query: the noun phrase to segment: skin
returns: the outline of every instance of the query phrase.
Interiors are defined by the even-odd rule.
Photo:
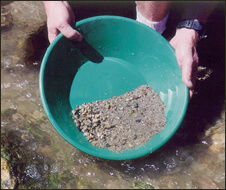
[[[193,89],[195,85],[195,81],[197,72],[197,70],[199,59],[196,48],[196,45],[198,41],[199,37],[198,33],[195,30],[191,29],[181,28],[183,29],[177,29],[175,36],[171,39],[170,44],[174,47],[178,63],[182,71],[182,80],[190,90],[189,92],[190,96],[191,98],[193,94]]]
[[[198,63],[198,55],[196,49],[196,45],[199,37],[197,32],[195,31],[196,30],[183,28],[184,29],[178,29],[176,32],[175,36],[171,39],[170,44],[174,47],[178,63],[182,71],[182,79],[183,81],[190,90],[189,93],[191,98],[193,92],[192,88],[193,89],[195,84],[195,80]],[[167,14],[169,9],[170,3],[170,1],[136,1],[137,9],[138,7],[139,12],[141,12],[143,16],[149,20],[154,22],[159,21],[164,18]]]
[[[178,63],[182,71],[182,79],[185,84],[190,90],[190,98],[192,95],[193,90],[195,83],[195,79],[198,63],[199,58],[196,50],[196,46],[199,37],[197,32],[195,30],[191,29],[182,28],[177,30],[175,36],[171,39],[170,44],[174,47]],[[82,35],[77,31],[70,26],[75,22],[75,17],[73,12],[68,2],[64,1],[43,1],[44,5],[47,16],[47,20],[48,36],[50,43],[53,41],[60,31],[65,37],[73,40],[82,41]],[[137,7],[144,17],[151,21],[158,21],[165,17],[168,12],[168,9],[170,5],[170,1],[136,1]],[[55,18],[57,14],[57,19]]]
[[[170,1],[135,1],[137,7],[140,13],[142,13],[142,17],[143,16],[149,20],[154,22],[159,21],[163,18],[165,17],[168,12],[170,4]]]
[[[67,1],[45,1],[43,2],[47,16],[48,40],[49,38],[50,43],[54,40],[59,33],[60,32],[66,37],[72,40],[82,41],[82,36],[78,31],[74,30],[71,26],[75,21],[75,17],[73,12],[70,6]],[[56,18],[57,15],[57,20]]]

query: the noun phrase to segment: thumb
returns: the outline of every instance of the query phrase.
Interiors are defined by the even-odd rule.
[[[73,40],[81,41],[83,37],[82,36],[79,32],[73,29],[68,23],[64,23],[64,25],[62,25],[58,28],[59,30],[65,37],[70,39]]]
[[[48,38],[50,43],[55,39],[58,34],[59,33],[57,29],[55,28],[49,29],[48,27]]]

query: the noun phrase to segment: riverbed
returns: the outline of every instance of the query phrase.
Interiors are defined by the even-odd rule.
[[[217,21],[214,30],[210,26],[208,38],[200,42],[199,49],[200,60],[199,77],[197,84],[196,93],[190,102],[185,119],[179,130],[167,144],[157,151],[143,158],[127,161],[111,161],[93,157],[79,151],[66,142],[54,129],[44,112],[40,98],[38,82],[39,69],[42,57],[48,45],[44,10],[40,2],[27,2],[2,2],[1,13],[1,109],[1,159],[7,162],[11,179],[6,182],[1,180],[1,188],[13,187],[22,188],[80,188],[98,188],[102,189],[121,188],[157,189],[162,188],[178,189],[182,188],[225,189],[225,133],[224,64],[224,33],[224,10],[220,8],[218,12],[213,17],[213,22]],[[216,36],[214,31],[219,31]]]

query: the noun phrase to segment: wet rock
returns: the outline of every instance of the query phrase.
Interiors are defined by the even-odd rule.
[[[25,172],[26,175],[33,179],[40,179],[41,176],[36,166],[34,165],[30,165],[26,167],[24,172]]]
[[[24,118],[21,114],[17,113],[16,113],[12,115],[12,120],[16,122],[19,121],[23,120]]]
[[[164,164],[167,171],[172,171],[170,170],[176,169],[174,168],[178,165],[177,164],[174,158],[168,158],[164,160],[163,164]]]
[[[225,149],[225,125],[222,123],[217,123],[216,125],[210,128],[206,131],[205,136],[206,138],[210,139],[211,143],[210,147],[209,145],[209,150],[210,150],[215,153],[218,152],[224,151]]]
[[[209,179],[211,178],[201,176],[198,178],[193,180],[193,183],[200,189],[218,189],[220,188],[216,185],[217,184],[213,182],[213,180]]]
[[[53,162],[49,158],[38,151],[39,145],[43,146],[45,144],[41,141],[45,141],[49,139],[43,136],[45,133],[38,129],[39,125],[35,127],[31,127],[31,131],[27,130],[29,129],[28,124],[24,123],[24,120],[19,122],[17,121],[13,121],[19,125],[23,125],[23,130],[21,126],[12,130],[11,126],[8,125],[8,128],[4,128],[1,134],[1,142],[2,146],[9,156],[8,157],[9,162],[12,170],[11,171],[13,175],[17,178],[17,183],[19,187],[28,188],[30,183],[35,187],[39,188],[44,187],[45,178],[47,178],[50,172],[49,170],[44,170],[44,165],[49,165]],[[14,118],[18,119],[16,113],[11,113]],[[6,120],[5,115],[3,115],[2,119]]]
[[[135,161],[133,165],[129,165],[128,162],[110,162],[89,156],[81,152],[64,142],[54,130],[49,122],[43,123],[43,118],[37,114],[38,118],[33,117],[33,113],[39,109],[41,103],[39,99],[34,102],[35,106],[30,101],[20,90],[25,90],[38,91],[37,72],[28,69],[26,73],[22,72],[25,67],[20,66],[25,63],[22,58],[30,59],[31,64],[38,60],[34,55],[37,50],[43,48],[43,44],[47,42],[47,38],[44,38],[46,27],[42,28],[45,24],[45,15],[43,11],[41,2],[30,1],[11,2],[1,1],[2,6],[12,6],[13,10],[6,14],[6,24],[2,26],[1,40],[2,40],[1,49],[2,61],[1,68],[7,68],[7,73],[4,69],[2,73],[1,121],[2,129],[1,133],[8,129],[7,135],[0,140],[12,153],[12,160],[8,162],[10,168],[15,165],[14,171],[17,171],[19,184],[18,189],[80,189],[84,188],[89,189],[94,188],[96,183],[100,188],[95,189],[118,188],[125,189],[130,188],[134,183],[134,177],[141,178],[144,184],[150,184],[159,189],[169,188],[176,189],[193,189],[207,186],[214,188],[225,189],[225,152],[221,134],[225,134],[224,127],[225,127],[224,118],[221,122],[221,127],[215,128],[216,124],[210,123],[211,130],[206,130],[210,133],[205,135],[205,140],[208,144],[204,146],[198,147],[185,140],[173,145],[172,152],[179,147],[181,147],[181,154],[178,155],[177,165],[173,172],[179,167],[181,171],[177,173],[170,173],[173,178],[166,178],[164,172],[167,168],[161,167],[163,163],[162,157],[167,158],[169,155],[166,150],[172,147],[167,145],[165,149],[161,150],[164,154],[155,153],[147,157],[146,163],[150,165],[150,173],[145,167],[145,172],[141,173],[136,172],[144,168],[144,160]],[[199,70],[198,79],[204,82],[203,79],[211,81],[216,73],[208,73],[208,68]],[[217,56],[216,61],[209,57],[205,62],[214,62],[213,69],[217,66],[225,56]],[[63,167],[56,173],[49,173],[55,164],[59,167],[59,159],[64,161]],[[31,172],[30,177],[20,173],[25,171],[39,172],[41,179]],[[201,115],[195,126],[202,125],[201,121],[207,118],[205,114]],[[213,86],[222,86],[222,90],[224,83],[218,80],[213,80]],[[206,104],[209,109],[216,109],[210,105],[210,101],[201,101],[201,104]],[[218,100],[219,92],[215,88],[211,91]],[[37,143],[38,149],[32,151],[32,142]],[[96,176],[85,176],[89,172],[94,172],[91,170],[95,170]],[[16,82],[17,78],[20,82],[26,80],[30,82],[23,85]],[[115,175],[111,176],[107,171],[110,167]],[[96,168],[94,160],[99,160],[99,168]],[[213,46],[213,50],[220,51],[224,49]],[[41,20],[37,12],[43,12],[43,17]],[[203,176],[202,182],[193,182]],[[206,110],[195,107],[201,113]],[[36,169],[29,168],[28,166],[33,164]],[[8,155],[4,155],[5,160],[9,160]],[[128,165],[126,170],[121,164]],[[204,160],[196,160],[200,156]],[[75,152],[76,154],[72,156],[70,152]],[[154,176],[151,179],[144,176]],[[193,163],[198,163],[192,168]],[[215,41],[217,35],[213,35]],[[208,84],[208,90],[212,88]],[[17,113],[23,116],[23,120]],[[190,128],[184,132],[189,132]],[[219,120],[218,115],[215,119]],[[194,123],[195,122],[191,122],[191,127]],[[189,163],[184,165],[180,163]],[[223,94],[224,90],[219,93]],[[10,130],[14,131],[13,135]],[[73,175],[69,174],[74,171]],[[211,55],[215,52],[211,51]],[[15,85],[19,85],[18,89]],[[22,123],[18,122],[22,119]],[[41,152],[44,157],[39,154]],[[73,161],[69,160],[73,157]],[[15,108],[11,107],[13,104]],[[153,158],[155,161],[153,165]],[[66,171],[64,174],[62,170]],[[40,151],[41,147],[43,152]]]
[[[12,119],[12,115],[16,114],[17,110],[16,112],[16,109],[11,108],[7,108],[9,109],[1,110],[1,116],[5,118],[7,120],[8,120]]]
[[[212,151],[215,152],[219,152],[225,149],[225,134],[215,134],[211,137],[212,141],[212,145],[208,148]]]
[[[13,24],[13,19],[12,17],[10,8],[2,6],[1,7],[1,29],[6,30],[6,29],[10,29],[10,28]]]
[[[22,1],[18,2],[19,1],[15,1],[10,4],[9,5],[11,9],[11,13],[13,18],[14,24],[18,26],[19,27],[24,27],[24,31],[31,33],[35,32],[46,20],[46,16],[44,10],[44,8],[42,2],[33,1],[33,2],[26,1]]]
[[[41,119],[45,118],[45,116],[43,112],[36,110],[35,110],[32,115],[35,120],[37,121],[38,120],[43,120]]]
[[[141,181],[136,181],[134,184],[134,188],[137,189],[156,189],[151,185]]]
[[[11,175],[11,173],[8,161],[4,158],[1,157],[1,189],[14,189],[16,185],[16,179],[15,177]]]
[[[11,41],[14,43],[13,50],[16,46],[16,54],[20,56],[20,60],[24,61],[29,66],[38,66],[44,53],[49,44],[47,36],[46,19],[44,8],[42,2],[20,1],[21,2],[14,1],[13,3],[7,4],[0,9],[3,15],[2,23],[1,24],[5,27],[9,25],[13,25],[18,29],[12,32],[11,36],[17,35],[17,40]],[[2,10],[9,10],[8,12]]]

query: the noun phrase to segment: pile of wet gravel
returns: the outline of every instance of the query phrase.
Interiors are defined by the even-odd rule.
[[[120,96],[116,96],[106,100],[91,102],[93,103],[86,103],[76,107],[75,110],[72,110],[74,120],[79,130],[83,132],[85,137],[94,145],[103,148],[107,148],[113,151],[118,152],[138,146],[143,144],[150,139],[150,138],[163,129],[166,122],[165,114],[165,107],[159,96],[156,92],[146,85],[143,85],[135,89]]]

